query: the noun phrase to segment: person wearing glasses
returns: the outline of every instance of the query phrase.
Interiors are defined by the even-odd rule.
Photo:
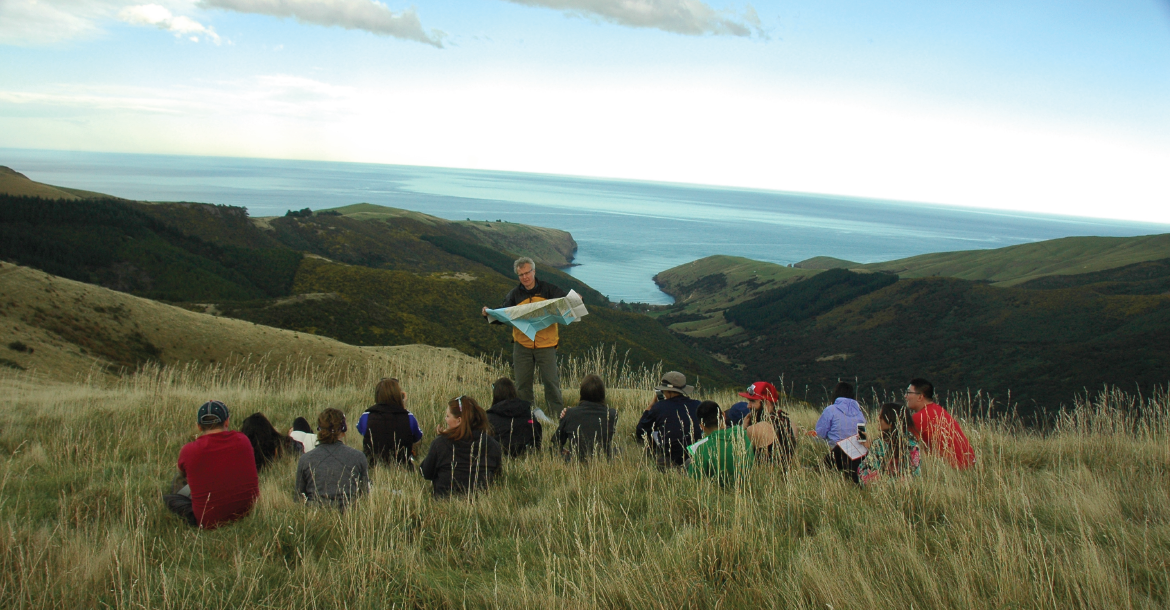
[[[421,474],[427,480],[432,481],[434,498],[442,498],[452,495],[467,495],[475,491],[486,489],[498,472],[502,457],[502,447],[492,436],[486,412],[473,398],[461,396],[449,401],[444,423],[437,428],[437,435],[420,467]]]
[[[551,412],[559,413],[564,407],[557,364],[557,347],[559,343],[558,325],[554,324],[536,333],[535,340],[531,340],[517,328],[512,329],[514,372],[518,398],[535,404],[533,389],[535,374],[539,372],[544,388],[546,402]],[[520,257],[513,264],[520,283],[507,294],[500,309],[567,296],[566,292],[551,283],[541,281],[536,278],[535,262],[530,257]],[[482,315],[487,318],[487,306],[482,308]],[[503,324],[493,319],[491,324]]]
[[[920,377],[911,380],[905,394],[906,407],[912,412],[910,430],[927,451],[941,457],[954,468],[965,469],[973,465],[975,461],[975,456],[969,441],[958,422],[942,407],[933,400],[934,389],[932,383]]]

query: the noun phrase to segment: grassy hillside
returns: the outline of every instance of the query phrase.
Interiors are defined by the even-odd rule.
[[[852,261],[826,256],[818,256],[793,264],[793,267],[805,269],[814,269],[819,270],[843,268],[847,269],[860,266],[860,264]]]
[[[0,368],[28,371],[49,378],[68,381],[89,375],[103,376],[153,363],[178,365],[224,363],[240,359],[262,360],[273,368],[292,359],[320,366],[375,365],[386,360],[386,354],[368,351],[324,337],[261,326],[249,322],[201,314],[105,288],[49,275],[37,270],[0,262]]]
[[[982,390],[999,398],[1005,409],[1009,390],[1021,413],[1030,414],[1041,408],[1054,409],[1076,392],[1095,389],[1120,378],[1146,393],[1170,381],[1170,356],[1162,346],[1170,345],[1170,296],[1106,295],[1083,289],[1037,290],[998,287],[952,278],[922,278],[903,280],[840,305],[811,319],[787,320],[775,315],[752,333],[761,339],[747,343],[734,338],[706,340],[705,346],[743,364],[760,379],[772,379],[782,374],[793,384],[830,385],[838,379],[856,380],[863,386],[896,393],[912,377],[923,375],[947,391]]]
[[[815,275],[819,271],[793,268],[739,257],[718,255],[707,257],[661,272],[654,277],[655,281],[662,290],[676,299],[676,305],[666,312],[658,316],[658,320],[672,330],[693,337],[731,336],[741,333],[742,329],[725,319],[723,313],[728,308],[756,297],[765,292]]]
[[[980,406],[948,401],[971,439],[979,460],[973,469],[959,473],[927,455],[920,479],[883,482],[864,490],[815,468],[824,450],[800,435],[798,468],[787,474],[762,466],[728,489],[654,469],[629,437],[649,393],[611,389],[608,403],[619,411],[616,459],[577,466],[547,453],[505,462],[492,490],[471,500],[433,501],[427,484],[413,471],[374,467],[371,492],[345,512],[304,508],[293,499],[294,460],[279,461],[260,474],[260,501],[247,518],[212,532],[191,531],[165,512],[159,499],[182,445],[191,440],[194,409],[210,396],[224,400],[237,418],[259,410],[284,429],[296,415],[312,417],[325,405],[341,408],[352,422],[370,402],[373,384],[384,374],[399,377],[424,431],[421,452],[430,444],[445,400],[464,393],[486,401],[496,370],[447,358],[419,359],[353,374],[217,375],[163,369],[112,384],[38,385],[18,376],[0,375],[8,406],[0,412],[0,569],[0,606],[7,608],[393,608],[748,608],[1071,608],[1165,608],[1170,602],[1170,478],[1165,477],[1170,406],[1164,393],[1138,400],[1113,392],[1080,404],[1044,436],[963,416]],[[817,412],[789,402],[795,423],[811,427]],[[710,396],[724,405],[736,398],[728,393]],[[360,438],[350,433],[345,443],[360,448]]]
[[[174,301],[209,299],[243,299],[286,294],[301,255],[288,249],[266,248],[244,248],[223,244],[213,244],[162,223],[127,202],[109,199],[49,200],[38,198],[0,195],[0,259],[38,268],[53,274],[100,285],[150,298]]]
[[[417,234],[439,234],[451,236],[483,245],[498,251],[506,251],[533,258],[539,265],[557,267],[569,266],[578,246],[569,233],[561,230],[507,222],[471,221],[451,221],[418,212],[366,203],[362,203],[320,211],[328,213],[335,212],[354,220],[377,220],[392,223],[406,219],[430,228]]]
[[[1042,276],[1079,274],[1114,268],[1145,261],[1164,259],[1170,257],[1170,233],[1140,237],[1070,237],[989,250],[977,250],[929,254],[882,263],[862,265],[861,270],[893,272],[904,278],[937,276],[986,281],[1003,286],[1013,286]]]
[[[555,267],[564,267],[571,264],[577,250],[577,244],[570,233],[562,230],[505,222],[473,221],[457,221],[457,225],[465,229],[478,241],[499,250],[513,252],[533,258],[539,264]]]
[[[1071,275],[1056,275],[1042,277],[1019,284],[1019,288],[1038,289],[1084,288],[1101,294],[1164,295],[1170,294],[1170,259],[1153,260],[1102,271]]]
[[[51,199],[78,199],[79,197],[59,188],[33,181],[22,174],[5,166],[0,166],[0,194],[27,197],[41,197]]]

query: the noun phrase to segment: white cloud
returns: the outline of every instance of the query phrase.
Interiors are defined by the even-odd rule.
[[[412,7],[396,14],[383,4],[373,0],[201,0],[200,5],[205,7],[280,17],[292,17],[304,23],[353,29],[420,42],[442,48],[443,32],[432,30],[428,33],[423,28],[416,10]]]
[[[713,34],[718,35],[749,36],[754,32],[762,35],[761,23],[754,9],[749,5],[741,15],[726,11],[718,11],[700,0],[507,0],[517,4],[555,9],[577,16],[597,17],[616,24],[633,27],[652,28],[674,33],[693,35]]]
[[[96,24],[97,20],[107,17],[117,9],[107,0],[0,0],[0,44],[31,45],[49,44],[78,37],[91,36],[100,31]]]
[[[136,25],[152,26],[174,33],[177,37],[185,36],[194,41],[198,41],[202,37],[213,41],[218,44],[220,40],[214,29],[203,25],[186,16],[174,15],[166,8],[157,4],[126,6],[119,12],[118,17],[125,22]]]

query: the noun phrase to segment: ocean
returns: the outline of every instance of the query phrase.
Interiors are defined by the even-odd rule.
[[[273,216],[308,207],[317,210],[363,202],[415,210],[448,219],[501,220],[570,230],[579,245],[576,265],[565,270],[615,300],[661,304],[672,302],[651,280],[656,273],[712,254],[728,254],[787,265],[822,254],[867,264],[932,252],[991,248],[1078,235],[1131,236],[1170,232],[1168,225],[1082,218],[788,192],[505,172],[336,162],[0,149],[0,163],[41,182],[146,201],[189,201],[244,206],[252,216]]]

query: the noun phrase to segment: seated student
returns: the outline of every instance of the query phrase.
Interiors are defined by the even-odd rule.
[[[507,455],[515,457],[522,456],[530,449],[539,449],[542,443],[543,427],[533,416],[531,402],[518,398],[515,386],[510,378],[500,378],[493,383],[493,404],[486,412],[488,420],[495,437]]]
[[[838,447],[838,443],[843,439],[856,435],[858,424],[866,423],[865,416],[856,400],[853,386],[846,382],[839,382],[834,389],[833,402],[825,408],[817,422],[814,430],[808,433],[826,441],[829,451],[823,460],[826,466],[840,471],[856,482],[857,470],[860,465],[860,458],[854,460]]]
[[[293,422],[292,426],[288,433],[289,437],[302,444],[304,452],[310,451],[318,445],[317,436],[312,430],[307,420],[303,417],[297,417]]]
[[[405,408],[406,394],[401,388],[398,380],[393,378],[385,378],[380,380],[375,389],[375,404],[366,410],[359,418],[357,429],[363,438],[363,450],[370,464],[375,465],[380,462],[388,464],[412,465],[415,453],[415,444],[421,440],[423,436],[416,417]]]
[[[762,402],[766,400],[774,403],[778,402],[778,393],[774,385],[768,382],[760,381],[748,386],[745,392],[739,392],[738,395],[748,400],[739,402],[732,405],[724,414],[727,425],[731,426],[739,425],[754,411],[758,411],[762,406]]]
[[[928,452],[941,456],[954,468],[965,469],[973,465],[975,461],[975,454],[966,436],[957,421],[942,407],[933,401],[933,385],[924,378],[912,379],[906,392],[906,405],[912,411],[911,430],[919,442]]]
[[[502,458],[502,446],[491,436],[486,414],[474,399],[465,395],[449,401],[444,424],[437,428],[438,435],[431,444],[427,455],[420,467],[422,477],[433,482],[433,494],[436,499],[453,494],[465,495],[477,490],[485,489],[497,474]]]
[[[343,508],[369,490],[368,462],[365,454],[344,444],[347,427],[345,415],[337,409],[327,408],[319,415],[317,425],[318,446],[298,459],[296,475],[296,490],[307,503]]]
[[[660,468],[684,466],[687,455],[686,447],[700,439],[701,432],[696,420],[696,410],[700,401],[688,398],[688,394],[694,391],[694,387],[686,384],[685,375],[672,370],[663,376],[660,385],[654,388],[659,397],[646,409],[635,429],[635,440],[644,443]]]
[[[749,403],[753,408],[742,423],[754,449],[757,460],[781,464],[786,468],[790,466],[795,457],[796,439],[792,424],[788,415],[778,404],[779,395],[774,386],[766,381],[755,384],[760,399]]]
[[[256,412],[244,419],[240,426],[240,432],[248,437],[253,449],[257,471],[262,470],[268,463],[286,455],[300,455],[304,453],[304,448],[301,443],[288,436],[280,434],[262,413]]]
[[[871,437],[860,443],[869,450],[862,460],[859,469],[859,483],[864,484],[872,483],[884,475],[893,477],[920,476],[920,455],[917,443],[910,434],[909,425],[910,418],[907,409],[901,405],[893,403],[882,404],[879,416],[880,435],[875,438]]]
[[[815,426],[815,435],[826,442],[830,449],[840,441],[857,433],[857,424],[866,422],[865,416],[856,400],[853,386],[846,382],[839,382],[835,387],[832,404],[825,408]]]
[[[172,485],[171,493],[163,496],[168,509],[184,518],[190,525],[212,530],[220,525],[240,518],[250,511],[259,495],[257,470],[252,445],[244,434],[229,429],[229,411],[221,401],[211,401],[202,405],[197,412],[197,423],[200,433],[197,439],[185,445],[180,452],[178,463],[179,474]]]
[[[697,408],[698,421],[703,432],[703,439],[687,448],[692,457],[687,466],[688,475],[696,478],[707,477],[715,478],[722,485],[732,484],[738,475],[750,468],[755,459],[752,444],[742,426],[722,427],[724,420],[720,412],[718,404],[712,401],[703,401]]]
[[[590,374],[583,378],[580,387],[580,400],[577,406],[562,410],[556,436],[562,454],[567,461],[575,457],[583,461],[593,456],[595,452],[603,452],[606,458],[611,457],[612,439],[619,415],[616,409],[608,408],[605,403],[605,386],[603,381],[598,375]]]

